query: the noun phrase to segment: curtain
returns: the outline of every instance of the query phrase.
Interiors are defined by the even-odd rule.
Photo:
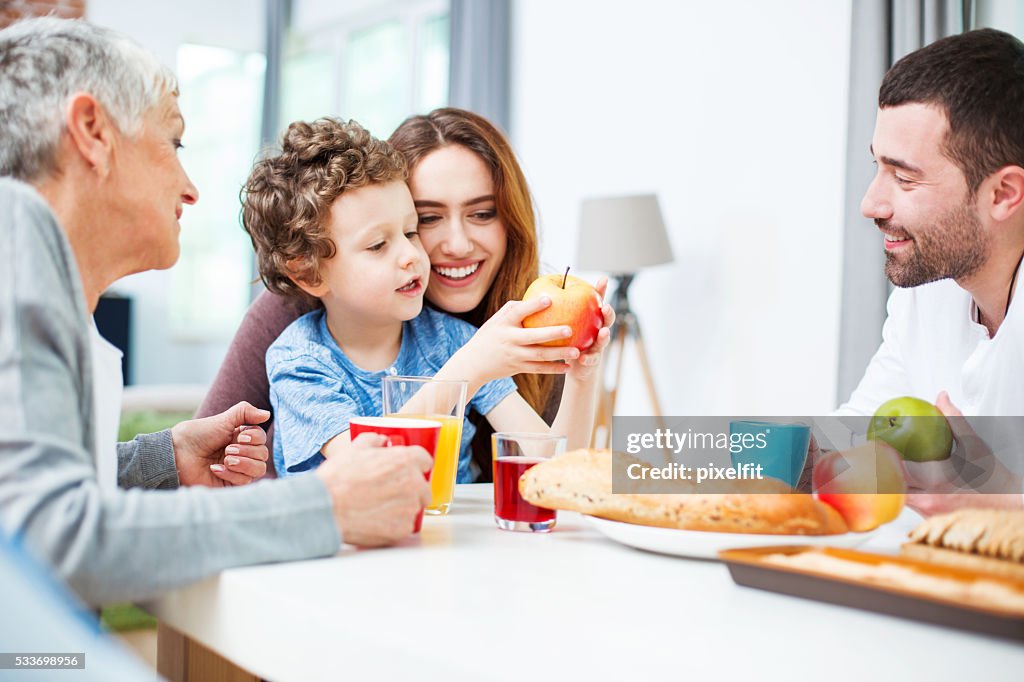
[[[509,0],[450,0],[450,38],[449,105],[467,109],[484,116],[508,134],[510,121],[510,27],[511,13]]]
[[[266,60],[262,108],[260,149],[275,145],[280,123],[281,66],[283,59],[283,49],[286,31],[288,26],[291,7],[291,0],[265,0],[265,54]]]
[[[264,0],[265,28],[265,42],[264,46],[265,60],[264,85],[260,129],[260,151],[275,147],[280,123],[281,68],[285,38],[291,14],[291,0]],[[260,277],[255,253],[251,259],[252,282],[249,289],[249,301],[255,300],[265,289]]]
[[[874,166],[870,163],[869,148],[874,128],[879,86],[886,71],[899,58],[942,37],[959,33],[972,26],[974,9],[972,0],[853,0],[852,11],[848,121],[843,247],[843,262],[837,400],[844,403],[859,382],[880,341],[880,330],[886,316],[885,304],[891,287],[884,275],[884,258],[879,235],[872,222],[860,215],[860,201],[874,175]]]

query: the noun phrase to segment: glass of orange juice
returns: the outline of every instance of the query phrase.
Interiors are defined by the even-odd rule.
[[[467,380],[438,380],[430,377],[384,376],[382,387],[384,416],[399,416],[404,418],[423,419],[441,422],[441,428],[435,453],[433,469],[431,476],[431,502],[424,512],[433,515],[443,515],[448,513],[452,503],[462,439],[462,431],[468,386]]]

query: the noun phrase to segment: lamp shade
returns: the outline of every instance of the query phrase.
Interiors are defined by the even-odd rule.
[[[656,194],[586,199],[582,202],[576,267],[582,270],[604,271],[613,274],[632,274],[646,267],[673,262],[673,255]]]

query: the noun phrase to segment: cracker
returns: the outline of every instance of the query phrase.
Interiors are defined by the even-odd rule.
[[[972,554],[1020,563],[1024,563],[1024,510],[965,509],[930,517],[908,534],[911,542]]]

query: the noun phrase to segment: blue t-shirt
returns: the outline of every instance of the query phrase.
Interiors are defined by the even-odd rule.
[[[472,336],[477,329],[468,323],[425,306],[417,317],[403,324],[400,350],[394,363],[386,370],[372,372],[356,367],[339,347],[329,332],[324,311],[317,311],[304,315],[287,327],[267,351],[266,361],[274,419],[274,464],[280,477],[316,468],[324,459],[320,451],[325,442],[349,428],[349,420],[356,416],[380,416],[382,412],[382,378],[388,375],[433,376]],[[517,388],[511,378],[503,378],[486,383],[468,403],[466,413],[472,408],[484,416]],[[470,444],[476,428],[467,418],[464,422],[457,478],[458,483],[472,482]]]

